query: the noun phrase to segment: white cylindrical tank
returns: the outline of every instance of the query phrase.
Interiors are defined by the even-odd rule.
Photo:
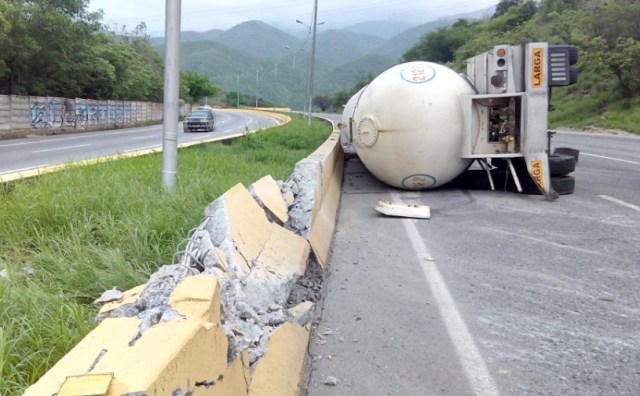
[[[452,70],[444,66],[428,62],[410,62],[395,66],[382,73],[358,94],[357,105],[345,108],[353,113],[342,116],[353,117],[353,141],[357,154],[371,173],[385,183],[403,189],[420,190],[438,187],[452,180],[468,167],[472,160],[461,158],[464,132],[463,110],[461,96],[475,93],[467,81]]]
[[[351,135],[354,131],[352,120],[354,113],[355,108],[357,107],[360,96],[367,86],[365,86],[352,96],[346,104],[344,108],[341,120],[340,127],[341,130],[340,137],[342,147],[344,148],[351,145],[353,136]]]

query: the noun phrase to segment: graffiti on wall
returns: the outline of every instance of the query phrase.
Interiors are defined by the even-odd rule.
[[[121,101],[84,99],[77,98],[73,99],[54,97],[35,97],[4,95],[0,95],[0,135],[19,130],[21,134],[25,129],[40,130],[49,130],[62,129],[69,130],[76,129],[80,130],[107,129],[119,126],[132,126],[144,122],[154,121],[161,122],[163,118],[163,103],[151,102]],[[185,115],[189,113],[189,104],[180,107],[180,114]]]
[[[32,102],[30,112],[31,120],[31,124],[34,129],[44,129],[85,128],[89,126],[111,125],[115,124],[120,125],[130,124],[136,120],[132,118],[132,102],[114,102],[52,98],[45,100],[41,98]]]

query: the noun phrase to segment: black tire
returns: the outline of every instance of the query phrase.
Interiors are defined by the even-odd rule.
[[[575,191],[575,178],[571,176],[560,176],[556,177],[551,177],[551,185],[556,192],[560,195],[564,195],[571,194]]]
[[[560,176],[564,176],[575,171],[576,161],[574,157],[570,155],[560,154],[553,154],[549,156],[549,168],[551,177]]]
[[[563,176],[575,171],[576,163],[576,159],[572,155],[560,154],[553,154],[548,157],[549,169],[550,174],[552,177],[557,176]],[[519,177],[523,177],[528,175],[526,163],[522,157],[512,158],[512,162],[515,170]],[[498,158],[492,159],[492,165],[496,166],[499,170],[504,170],[508,169],[508,164],[506,160]]]
[[[560,195],[572,194],[575,189],[575,178],[571,176],[557,176],[551,178],[551,186],[555,192],[556,192]],[[542,193],[536,184],[530,176],[520,177],[519,179],[522,189],[522,194],[533,195],[542,195]],[[510,178],[507,187],[507,191],[518,192],[516,185],[512,178]]]
[[[560,154],[569,155],[575,158],[577,164],[579,161],[579,155],[580,151],[576,149],[565,147],[558,147],[554,149],[553,154]]]

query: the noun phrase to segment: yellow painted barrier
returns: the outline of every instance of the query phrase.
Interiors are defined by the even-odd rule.
[[[263,336],[268,336],[265,352],[252,364],[252,358],[246,349],[230,357],[230,343],[250,336],[239,329],[228,327],[221,307],[229,309],[220,299],[223,294],[229,299],[243,284],[249,302],[252,284],[260,287],[276,278],[304,275],[311,248],[323,265],[327,264],[340,196],[343,160],[338,131],[334,130],[329,139],[304,161],[313,161],[313,166],[320,170],[312,195],[316,201],[308,203],[313,207],[308,241],[274,222],[269,221],[265,212],[244,186],[237,184],[207,208],[205,221],[193,238],[202,238],[211,228],[218,232],[211,242],[203,243],[193,258],[189,252],[177,267],[187,267],[186,275],[160,304],[163,308],[162,319],[150,324],[137,317],[108,317],[110,313],[133,307],[143,299],[153,280],[126,292],[121,300],[103,305],[101,315],[108,316],[48,372],[26,391],[25,396],[57,395],[62,396],[147,396],[156,395],[295,396],[300,395],[310,329],[287,321],[269,325]],[[255,189],[268,211],[279,212],[282,204],[273,192],[274,182],[261,179]],[[192,275],[191,260],[206,268],[198,275]],[[220,212],[226,216],[224,223],[216,220]],[[269,306],[260,315],[278,308]],[[244,281],[232,283],[235,275]],[[294,308],[311,307],[311,302]],[[244,318],[251,325],[256,318]]]

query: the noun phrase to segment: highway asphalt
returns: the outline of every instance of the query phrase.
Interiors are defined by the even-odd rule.
[[[163,125],[156,125],[142,128],[131,128],[93,132],[74,133],[46,136],[34,136],[20,139],[0,140],[0,176],[13,173],[39,169],[72,161],[92,159],[117,154],[133,152],[162,147]],[[246,112],[235,112],[216,110],[216,130],[212,132],[199,132],[183,133],[181,123],[178,127],[178,140],[180,144],[215,138],[221,138],[246,131],[255,130],[276,125],[278,121],[267,116]]]
[[[322,307],[318,315],[309,350],[307,396],[358,395],[640,395],[640,141],[640,137],[563,133],[554,137],[554,146],[574,147],[582,150],[577,168],[575,193],[549,203],[540,196],[446,187],[434,191],[420,192],[397,191],[379,182],[369,174],[358,159],[347,160],[340,211]],[[429,205],[433,215],[429,221],[386,217],[374,211],[378,199]]]

